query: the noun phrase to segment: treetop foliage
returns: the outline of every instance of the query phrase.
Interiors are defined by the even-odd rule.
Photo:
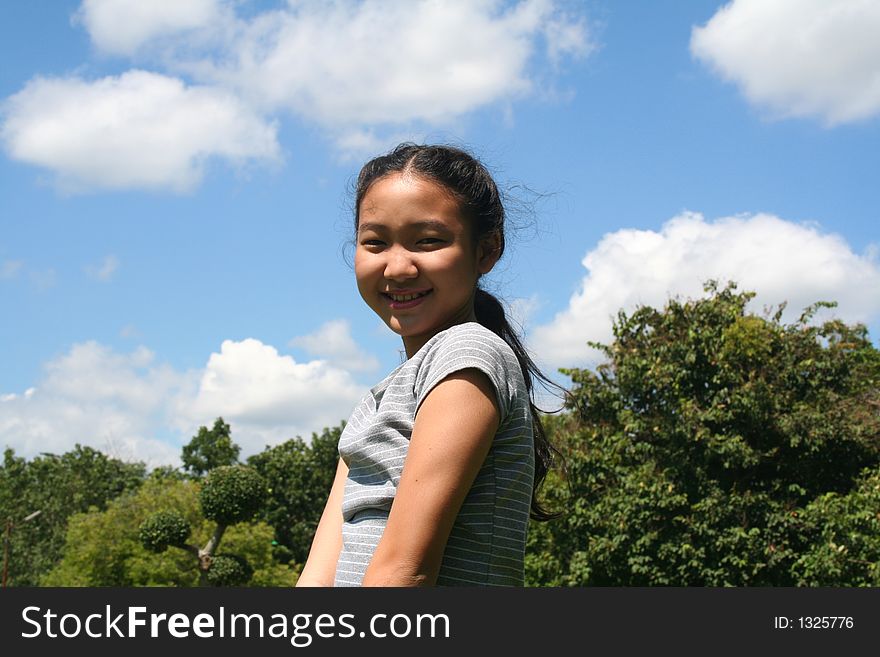
[[[829,505],[849,505],[855,497],[868,502],[880,459],[880,355],[868,339],[866,328],[831,320],[815,326],[809,322],[821,304],[813,305],[794,324],[781,323],[781,309],[769,318],[747,313],[746,306],[754,294],[708,283],[707,298],[683,302],[673,298],[663,310],[646,307],[617,315],[612,345],[599,345],[608,360],[594,370],[567,369],[574,383],[568,416],[549,423],[568,458],[568,481],[557,479],[549,494],[569,510],[563,521],[533,532],[530,579],[535,583],[580,585],[784,585],[871,581],[880,552],[880,533],[851,546],[836,533],[841,553],[859,552],[846,569],[820,557],[826,549],[827,529],[815,520],[827,516]],[[868,522],[865,509],[857,522]]]
[[[36,586],[42,575],[50,570],[60,557],[64,544],[67,521],[73,514],[87,511],[91,508],[104,509],[109,501],[123,493],[138,488],[145,475],[144,463],[126,463],[108,456],[93,448],[77,444],[72,450],[61,455],[45,453],[30,460],[15,456],[13,449],[6,449],[0,469],[0,521],[11,520],[15,526],[10,536],[8,567],[8,585],[13,586]],[[36,511],[41,511],[40,515],[28,522],[22,522],[24,518]]]
[[[240,447],[232,441],[231,428],[221,417],[216,419],[212,429],[202,426],[188,444],[183,447],[181,458],[184,470],[193,476],[199,477],[203,476],[213,469],[222,466],[230,466],[238,463]]]

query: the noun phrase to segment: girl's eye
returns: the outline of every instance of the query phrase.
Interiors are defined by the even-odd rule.
[[[361,242],[362,246],[373,247],[380,247],[385,244],[381,240],[375,239],[366,239]]]
[[[425,238],[421,239],[418,243],[423,246],[427,246],[431,247],[440,245],[440,244],[444,243],[444,240],[437,238]]]

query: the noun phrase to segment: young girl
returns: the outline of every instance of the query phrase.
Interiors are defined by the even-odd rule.
[[[354,264],[359,291],[368,306],[402,339],[408,359],[365,395],[341,434],[337,474],[297,586],[522,585],[524,550],[529,517],[544,520],[550,516],[537,503],[535,492],[547,472],[551,451],[531,397],[533,376],[545,380],[507,322],[500,302],[478,286],[480,277],[491,270],[504,251],[504,210],[496,185],[487,170],[469,154],[452,147],[402,144],[390,153],[373,159],[362,168],[357,183],[355,217],[356,245]]]

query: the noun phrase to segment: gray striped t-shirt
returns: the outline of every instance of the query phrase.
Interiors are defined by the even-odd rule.
[[[475,322],[456,325],[433,336],[421,349],[365,395],[352,414],[340,437],[339,453],[350,469],[342,503],[343,525],[343,545],[337,566],[334,586],[359,586],[385,527],[405,461],[417,409],[432,388],[451,373],[474,367],[485,373],[495,388],[500,414],[500,424],[493,443],[455,521],[446,546],[437,585],[496,585],[519,586],[523,585],[523,562],[534,472],[533,434],[528,392],[517,360],[510,346],[490,330]]]

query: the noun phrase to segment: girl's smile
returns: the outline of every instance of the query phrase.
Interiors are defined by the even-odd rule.
[[[382,293],[387,297],[392,308],[396,310],[400,310],[414,307],[420,304],[425,297],[432,292],[429,290],[417,291],[399,290]]]
[[[407,355],[411,356],[436,333],[459,323],[474,320],[473,297],[478,277],[491,269],[497,259],[489,243],[475,245],[469,220],[462,216],[459,203],[445,188],[429,180],[405,173],[392,173],[374,182],[361,200],[355,256],[355,272],[359,290],[365,301],[393,331],[402,336]]]

